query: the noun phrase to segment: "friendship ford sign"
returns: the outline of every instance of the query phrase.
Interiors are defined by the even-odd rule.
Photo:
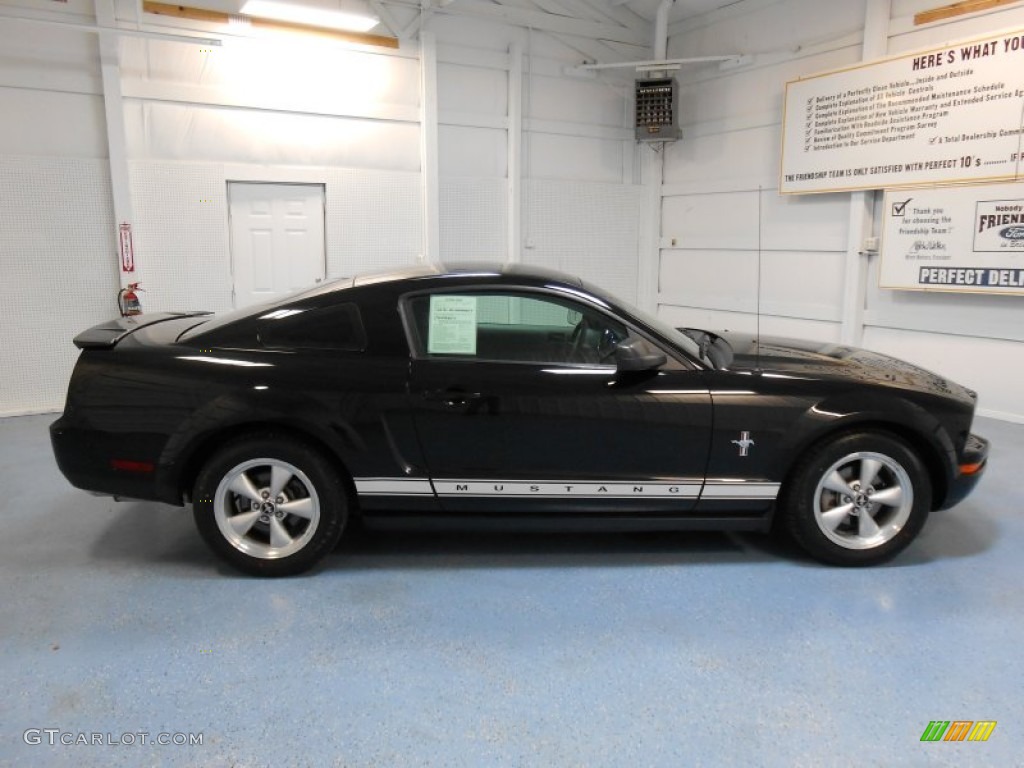
[[[881,252],[880,286],[884,288],[1015,294],[1024,295],[1024,183],[891,191],[885,194]]]

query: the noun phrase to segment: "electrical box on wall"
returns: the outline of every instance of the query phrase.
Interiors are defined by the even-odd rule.
[[[681,131],[679,126],[678,85],[673,77],[637,80],[635,84],[635,138],[639,141],[664,141],[675,140],[681,137]]]

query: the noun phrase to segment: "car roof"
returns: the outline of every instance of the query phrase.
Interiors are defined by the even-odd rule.
[[[427,278],[436,278],[459,277],[468,278],[475,277],[512,278],[529,282],[555,281],[583,288],[583,282],[577,277],[544,267],[516,263],[506,264],[496,262],[480,261],[478,262],[461,262],[457,264],[426,264],[391,271],[358,275],[352,283],[355,287],[384,283]]]
[[[488,277],[492,283],[505,282],[514,285],[541,286],[555,282],[581,289],[586,289],[582,279],[540,266],[480,261],[476,262],[462,262],[453,265],[437,264],[424,264],[389,271],[332,279],[306,290],[282,297],[270,303],[250,305],[219,316],[186,330],[179,338],[186,339],[206,334],[262,314],[275,307],[283,307],[365,286],[397,286],[400,291],[406,289],[400,283],[417,283],[420,288],[429,287],[420,281],[439,282],[457,278],[460,285],[488,285]]]

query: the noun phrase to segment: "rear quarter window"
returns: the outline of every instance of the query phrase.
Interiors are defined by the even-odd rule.
[[[329,350],[351,352],[365,351],[367,339],[359,308],[354,302],[324,307],[289,307],[272,310],[257,319],[257,332],[261,345],[268,348]]]

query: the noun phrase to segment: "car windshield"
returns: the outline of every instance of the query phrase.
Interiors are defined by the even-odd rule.
[[[713,364],[706,355],[702,355],[700,346],[691,338],[659,318],[617,297],[612,296],[589,283],[584,283],[585,289],[592,293],[628,316],[646,325],[667,341],[671,343],[683,351],[689,356],[713,368]]]

